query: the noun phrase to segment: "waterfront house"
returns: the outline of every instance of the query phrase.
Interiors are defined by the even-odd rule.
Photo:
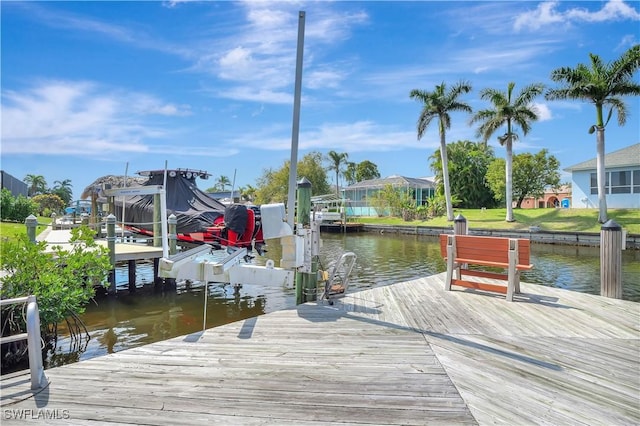
[[[607,207],[612,208],[640,208],[640,143],[609,153],[605,153],[605,167],[606,181],[605,188]],[[591,159],[564,169],[572,174],[572,207],[579,208],[598,208],[598,193],[596,171],[596,158]]]
[[[434,197],[436,185],[433,180],[426,178],[413,178],[396,175],[393,175],[385,178],[373,179],[361,181],[343,188],[342,193],[342,198],[349,201],[347,213],[348,216],[379,216],[384,212],[377,212],[375,208],[369,202],[372,196],[389,184],[396,189],[409,191],[416,207],[421,206],[426,204],[428,199]]]

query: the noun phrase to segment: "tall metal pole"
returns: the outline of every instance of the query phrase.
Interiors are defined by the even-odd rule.
[[[302,74],[304,41],[305,17],[305,11],[299,11],[297,51],[295,80],[294,101],[292,136],[289,178],[288,187],[287,214],[287,221],[292,230],[294,229],[295,211],[295,197],[296,193],[298,145],[299,131]]]

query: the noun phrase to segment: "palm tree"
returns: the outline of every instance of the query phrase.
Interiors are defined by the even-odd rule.
[[[437,118],[440,138],[440,151],[442,160],[443,176],[443,185],[445,194],[447,214],[447,220],[454,221],[453,212],[449,181],[448,164],[446,144],[446,130],[450,128],[451,120],[450,113],[456,111],[461,111],[471,113],[472,109],[469,105],[458,100],[460,95],[471,91],[471,85],[464,81],[460,81],[448,90],[445,83],[436,86],[434,91],[431,92],[415,89],[410,92],[410,97],[418,100],[423,103],[423,108],[417,123],[417,136],[419,141],[433,119]]]
[[[343,176],[345,179],[348,185],[350,185],[356,183],[356,176],[357,164],[354,162],[347,162],[346,164],[346,168],[343,174]]]
[[[29,190],[28,192],[31,197],[38,194],[42,194],[46,192],[47,184],[45,178],[41,175],[27,174],[23,181],[29,185]]]
[[[246,185],[248,186],[242,186],[237,189],[240,193],[240,198],[245,201],[250,201],[252,202],[256,195],[256,188],[248,184]]]
[[[70,179],[66,179],[62,181],[54,181],[53,193],[59,196],[65,203],[65,205],[69,205],[72,200],[72,185]]]
[[[471,122],[481,122],[477,134],[484,139],[485,143],[501,127],[506,126],[506,131],[502,136],[498,136],[499,143],[506,146],[506,205],[507,209],[506,222],[514,222],[512,200],[512,141],[519,139],[514,127],[520,127],[524,136],[531,130],[531,123],[539,118],[531,103],[535,97],[543,93],[544,86],[538,83],[527,86],[514,98],[513,96],[514,82],[509,82],[506,93],[498,90],[488,88],[481,91],[481,99],[489,100],[494,108],[479,111],[474,116]]]
[[[220,190],[220,191],[224,192],[227,186],[231,185],[231,181],[230,180],[227,176],[221,175],[217,180],[216,185]]]
[[[331,164],[329,165],[328,170],[334,170],[336,174],[336,195],[339,195],[339,176],[344,173],[344,167],[347,163],[348,155],[347,153],[338,153],[334,151],[329,151],[327,155]]]
[[[640,66],[640,45],[634,45],[618,59],[610,63],[605,64],[600,57],[594,54],[589,54],[591,62],[590,68],[584,64],[578,64],[576,68],[563,67],[553,70],[550,79],[561,84],[559,88],[551,89],[546,93],[545,98],[549,100],[564,99],[576,99],[586,101],[596,105],[596,123],[589,128],[589,134],[596,132],[597,148],[597,178],[599,209],[598,222],[603,223],[607,221],[607,211],[605,187],[605,129],[615,109],[618,117],[618,125],[623,126],[626,121],[626,106],[620,96],[633,95],[638,96],[640,92],[640,85],[632,79]],[[606,121],[602,118],[604,106],[611,106]]]

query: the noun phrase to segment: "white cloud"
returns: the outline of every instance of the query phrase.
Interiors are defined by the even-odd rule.
[[[42,3],[32,2],[14,2],[13,6],[21,8],[40,24],[73,32],[81,32],[83,36],[87,34],[100,36],[105,38],[141,48],[159,51],[187,58],[193,57],[192,51],[168,40],[162,40],[140,28],[133,28],[108,22],[83,15],[64,11],[46,6]],[[185,2],[180,0],[169,3]]]
[[[539,122],[540,121],[547,121],[552,119],[552,113],[550,109],[547,104],[543,103],[533,103],[532,106],[535,110],[537,113]]]
[[[626,50],[631,47],[639,43],[638,38],[638,34],[628,34],[622,38],[620,42],[616,47],[615,49],[616,51],[621,50]]]
[[[115,152],[146,152],[150,150],[149,141],[166,137],[170,131],[150,124],[150,117],[154,115],[179,116],[190,113],[190,106],[178,106],[164,102],[150,95],[114,90],[106,90],[90,82],[46,81],[24,91],[4,91],[2,95],[2,154],[39,154],[103,156]]]
[[[560,1],[541,2],[535,10],[526,12],[519,15],[515,20],[514,25],[514,29],[518,31],[522,29],[537,30],[543,27],[558,24],[570,24],[577,21],[588,22],[603,22],[625,20],[632,20],[636,21],[640,20],[640,13],[632,7],[620,0],[609,0],[601,9],[593,12],[583,8],[571,8],[563,12],[558,10],[561,3]]]
[[[559,13],[555,9],[559,2],[544,2],[539,4],[536,10],[523,13],[517,17],[514,23],[514,28],[517,32],[523,28],[528,28],[532,30],[536,30],[543,26],[564,22],[565,18]]]
[[[306,150],[338,150],[352,153],[361,152],[379,152],[396,151],[405,148],[423,148],[430,145],[423,140],[418,142],[414,129],[408,131],[391,126],[384,126],[372,121],[358,121],[350,123],[325,123],[316,128],[301,131],[299,137],[299,148]],[[275,128],[276,137],[268,131],[260,135],[254,135],[249,139],[240,139],[233,141],[233,145],[277,151],[288,151],[291,147],[291,141],[290,136],[279,136],[282,132]],[[437,146],[438,142],[433,145]]]
[[[232,34],[217,40],[215,45],[201,53],[192,70],[213,74],[232,87],[215,92],[230,99],[268,103],[278,103],[289,102],[280,94],[290,91],[294,83],[296,60],[299,4],[288,2],[264,2],[249,1],[241,3],[245,11],[245,24],[234,25]],[[339,43],[350,35],[353,27],[367,22],[368,17],[365,13],[358,11],[345,13],[333,11],[330,3],[319,2],[308,5],[309,14],[313,13],[314,20],[305,23],[305,44],[304,48],[305,70],[304,86],[312,89],[337,88],[346,76],[337,65],[322,63],[319,57],[321,51],[318,46]]]
[[[272,104],[279,104],[290,105],[293,101],[293,94],[281,91],[275,91],[267,89],[254,88],[246,86],[236,86],[229,89],[226,89],[215,92],[216,96],[241,101],[248,101]]]
[[[566,14],[569,19],[588,22],[602,22],[624,20],[640,20],[640,13],[622,1],[620,0],[609,0],[600,11],[590,12],[584,9],[578,8],[568,10]]]

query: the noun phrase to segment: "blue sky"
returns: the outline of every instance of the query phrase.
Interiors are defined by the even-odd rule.
[[[554,68],[588,63],[591,52],[610,62],[640,40],[640,9],[638,1],[451,2],[266,2],[189,1],[157,2],[1,2],[2,170],[22,180],[27,173],[43,175],[51,187],[56,180],[71,179],[76,198],[89,183],[101,176],[164,168],[191,168],[209,171],[213,178],[197,181],[200,188],[212,187],[219,176],[236,177],[236,186],[254,185],[266,168],[279,169],[290,157],[298,11],[306,11],[304,60],[298,159],[310,151],[348,153],[350,162],[373,161],[383,177],[396,174],[412,177],[432,176],[428,158],[440,144],[435,123],[419,141],[415,129],[421,105],[408,97],[412,89],[433,90],[437,84],[469,80],[474,90],[461,98],[476,110],[489,106],[478,97],[482,88],[505,90],[510,81],[516,82],[516,90],[535,82],[553,85],[548,76]],[[559,159],[563,168],[596,157],[595,136],[586,132],[595,121],[595,107],[578,101],[546,101],[541,96],[535,103],[540,117],[529,134],[515,143],[514,153],[537,152],[545,147]],[[638,98],[627,99],[628,121],[620,128],[614,116],[606,131],[607,153],[640,141],[640,108]],[[453,114],[447,141],[478,140],[466,114]],[[499,158],[505,154],[495,139],[490,141]]]

